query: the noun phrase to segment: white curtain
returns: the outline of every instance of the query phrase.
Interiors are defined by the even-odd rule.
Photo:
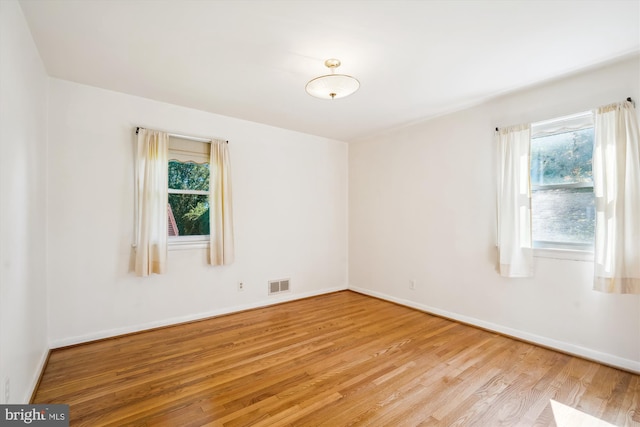
[[[595,144],[593,160],[594,191],[596,199],[596,222],[594,290],[613,293],[631,293],[640,294],[640,150],[637,114],[630,101],[602,107],[596,110],[595,133]]]
[[[147,276],[153,273],[162,274],[166,268],[168,227],[167,223],[168,185],[168,134],[162,132],[139,128],[137,142],[136,176],[137,196],[135,272],[139,276]]]
[[[498,168],[497,191],[497,244],[499,252],[499,268],[501,276],[516,278],[533,276],[533,260],[531,226],[530,158],[530,124],[500,129],[497,133],[497,150]]]
[[[234,262],[234,244],[230,163],[227,141],[213,140],[211,144],[210,161],[210,208],[209,212],[210,218],[210,265],[228,265]]]

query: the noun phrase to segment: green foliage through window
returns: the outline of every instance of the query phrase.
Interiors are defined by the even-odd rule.
[[[206,235],[210,234],[209,213],[209,179],[210,173],[209,164],[201,164],[171,160],[168,166],[169,202],[180,236]],[[177,192],[171,190],[179,190]]]
[[[199,164],[191,162],[181,162],[174,160],[170,160],[168,168],[168,189],[187,190],[196,190],[209,191],[209,179],[210,171],[208,163],[203,164]]]

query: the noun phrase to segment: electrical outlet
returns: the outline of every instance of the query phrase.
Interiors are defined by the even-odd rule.
[[[5,403],[8,404],[10,400],[10,378],[8,377],[6,377],[4,386],[5,392]]]
[[[415,290],[416,288],[416,281],[417,280],[414,279],[410,280],[410,288],[411,290]]]
[[[242,282],[238,282],[238,291],[243,291],[244,289],[244,283]]]

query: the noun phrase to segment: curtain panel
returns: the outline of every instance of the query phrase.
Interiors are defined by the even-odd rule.
[[[531,129],[529,124],[500,129],[496,134],[497,143],[498,178],[497,183],[497,243],[499,254],[499,271],[502,276],[514,278],[533,277],[533,260],[531,220],[530,161],[530,141]]]
[[[230,161],[227,141],[213,140],[211,144],[210,159],[210,208],[209,212],[210,218],[210,264],[215,266],[222,265],[228,265],[234,262],[234,240]]]
[[[595,120],[595,143],[593,159],[594,190],[596,201],[596,220],[594,286],[595,290],[612,293],[629,293],[640,294],[640,146],[637,114],[631,102],[627,101],[597,108]]]
[[[168,184],[168,134],[162,132],[139,128],[137,137],[136,182],[136,232],[135,273],[139,276],[148,276],[153,273],[162,274],[166,270],[168,223],[167,214],[168,194],[167,190]]]

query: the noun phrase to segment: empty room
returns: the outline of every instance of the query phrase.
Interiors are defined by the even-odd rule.
[[[640,71],[640,0],[239,0],[0,0],[0,425],[145,426],[640,426]]]

